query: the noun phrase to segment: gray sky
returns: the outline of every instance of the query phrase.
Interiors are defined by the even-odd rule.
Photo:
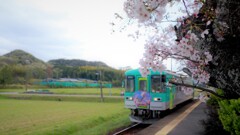
[[[143,41],[135,42],[130,38],[128,38],[126,34],[116,33],[112,35],[110,22],[114,19],[114,12],[123,13],[123,0],[45,0],[0,0],[0,55],[2,55],[16,49],[22,49],[45,61],[52,59],[64,58],[67,59],[80,59],[92,61],[101,61],[115,68],[129,66],[135,68],[139,66],[139,60],[142,56],[144,48]]]

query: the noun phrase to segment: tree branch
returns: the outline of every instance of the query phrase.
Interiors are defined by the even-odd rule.
[[[160,50],[158,50],[160,53],[156,53],[155,55],[161,56],[161,52],[163,54],[167,56],[166,58],[171,58],[179,60],[186,60],[190,61],[194,63],[200,63],[198,61],[192,60],[188,57],[184,56],[178,55],[178,51],[177,53],[171,53],[166,51]]]
[[[187,8],[185,1],[186,0],[182,0],[184,4],[186,11],[186,12],[190,18],[190,15]]]
[[[209,89],[198,86],[188,84],[180,83],[173,81],[168,81],[171,83],[177,85],[184,86],[188,87],[195,88],[208,92],[220,98],[227,99],[227,97],[220,95],[213,91]]]

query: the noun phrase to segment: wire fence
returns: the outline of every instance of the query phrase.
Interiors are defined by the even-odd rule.
[[[72,82],[68,81],[70,82],[53,81],[47,82],[48,81],[43,81],[39,83],[41,84],[40,85],[52,87],[94,87],[92,88],[96,87],[100,87],[100,83],[96,82],[97,83],[93,83],[77,82]],[[102,83],[102,87],[111,88],[112,88],[112,84],[110,83]]]

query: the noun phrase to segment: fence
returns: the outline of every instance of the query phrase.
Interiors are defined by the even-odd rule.
[[[52,87],[100,87],[100,83],[93,83],[77,82],[69,82],[55,81],[45,82],[47,81],[44,81],[40,82],[40,85]],[[104,83],[103,82],[102,87],[111,88],[112,88],[112,84],[110,83]]]

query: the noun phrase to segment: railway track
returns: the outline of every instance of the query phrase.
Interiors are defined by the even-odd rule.
[[[137,133],[151,125],[152,124],[147,125],[149,124],[134,123],[136,124],[133,124],[121,130],[116,132],[117,133],[110,134],[113,135],[136,135]],[[170,116],[170,118],[172,114],[183,107],[195,101],[191,100],[187,100],[189,101],[186,101],[176,106],[174,109],[170,110],[169,110],[162,112],[160,119],[157,120],[161,120],[165,117],[166,117]]]
[[[113,134],[114,135],[133,135],[140,131],[149,126],[150,125],[138,123],[137,123],[130,125],[130,126],[119,131]]]

